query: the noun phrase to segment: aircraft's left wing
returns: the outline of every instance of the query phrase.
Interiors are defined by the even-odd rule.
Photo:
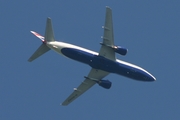
[[[61,104],[64,106],[68,105],[70,103],[81,95],[85,92],[95,84],[96,84],[96,82],[92,80],[91,80],[87,78],[91,78],[95,79],[100,80],[109,74],[110,73],[100,70],[99,70],[92,68],[89,74],[85,80],[81,83],[79,87],[75,88],[74,87],[74,92]]]

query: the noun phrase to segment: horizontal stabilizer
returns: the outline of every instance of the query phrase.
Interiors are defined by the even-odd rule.
[[[45,42],[44,37],[39,34],[38,33],[34,31],[30,31],[30,32],[40,39],[41,39],[42,42]]]
[[[41,45],[34,53],[28,60],[30,62],[34,60],[45,53],[51,49],[45,45],[47,44],[41,44]]]

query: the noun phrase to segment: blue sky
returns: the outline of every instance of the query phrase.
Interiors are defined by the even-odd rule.
[[[46,0],[28,1],[18,0],[10,2],[3,0],[0,3],[1,24],[0,31],[1,35],[0,60],[0,120],[26,120],[39,119],[48,120],[65,119],[69,120],[76,119],[97,120],[102,119],[107,120],[111,119],[136,120],[161,120],[159,119],[167,120],[180,118],[179,112],[180,110],[180,96],[179,92],[180,76],[179,71],[180,57],[179,53],[180,37],[180,1],[178,0],[123,0],[118,1],[114,0],[94,1],[96,0],[86,1],[70,1],[64,0],[52,1]],[[31,63],[30,64],[27,60],[39,46],[42,42],[28,31],[33,30],[44,35],[45,29],[46,18],[51,16],[52,20],[56,39],[62,41],[84,47],[98,52],[100,48],[101,37],[103,33],[102,25],[104,25],[105,11],[105,6],[110,6],[113,11],[114,37],[116,45],[120,45],[129,49],[128,54],[124,56],[117,55],[117,58],[127,61],[140,66],[146,69],[156,77],[157,81],[148,83],[133,80],[117,75],[111,74],[105,78],[113,83],[110,90],[104,89],[96,85],[68,106],[59,106],[73,90],[73,88],[78,86],[90,70],[89,66],[63,57],[52,51],[49,52]]]

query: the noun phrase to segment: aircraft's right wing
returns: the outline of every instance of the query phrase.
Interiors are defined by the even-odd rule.
[[[112,12],[111,8],[107,7],[106,8],[106,12],[105,21],[105,25],[103,27],[104,30],[104,34],[102,38],[103,40],[102,45],[100,50],[99,55],[104,57],[106,58],[114,61],[116,59],[115,57],[115,53],[113,49],[112,50],[111,46],[114,46],[114,42],[113,27],[112,16]]]
[[[74,88],[74,92],[61,104],[65,106],[72,102],[74,100],[85,92],[95,84],[96,84],[96,82],[92,80],[91,80],[87,78],[91,78],[95,79],[100,80],[109,74],[110,73],[100,70],[99,70],[92,68],[86,79],[78,86],[80,87]]]

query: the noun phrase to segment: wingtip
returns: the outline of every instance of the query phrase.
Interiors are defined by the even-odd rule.
[[[109,6],[106,6],[106,8],[111,9]]]
[[[51,18],[49,17],[46,18],[49,20],[51,20]]]
[[[63,103],[59,104],[62,106],[68,106],[63,104]]]
[[[31,59],[28,59],[28,62],[31,62]]]

